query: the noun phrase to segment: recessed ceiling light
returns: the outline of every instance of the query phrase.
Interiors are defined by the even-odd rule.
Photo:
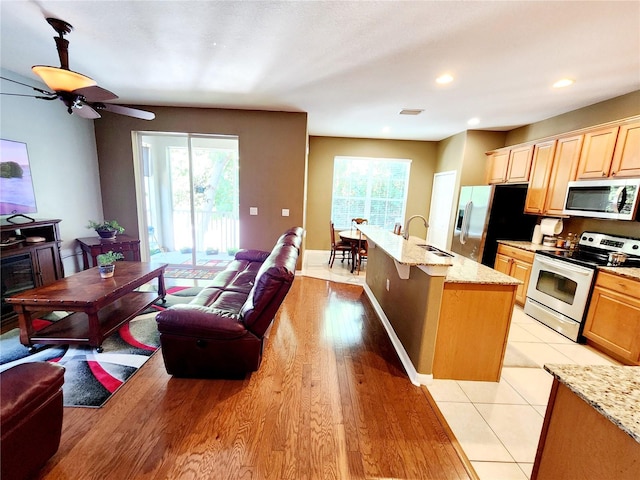
[[[469,119],[467,122],[468,125],[473,126],[477,125],[480,123],[480,119],[477,117],[476,117]]]
[[[561,88],[569,86],[573,84],[574,80],[567,78],[566,78],[556,81],[553,85],[554,88]]]
[[[444,74],[436,78],[436,82],[439,84],[447,84],[452,82],[453,81],[453,77],[449,74]]]
[[[391,127],[387,126],[386,126],[382,128],[382,132],[385,133],[389,133],[391,131]]]
[[[403,109],[398,113],[401,115],[418,115],[425,111],[423,110],[425,109]]]

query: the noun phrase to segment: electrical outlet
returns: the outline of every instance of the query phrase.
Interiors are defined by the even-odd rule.
[[[289,209],[282,209],[282,216],[284,217],[288,217],[289,215]]]
[[[250,215],[254,216],[257,215],[258,215],[258,207],[250,207]]]

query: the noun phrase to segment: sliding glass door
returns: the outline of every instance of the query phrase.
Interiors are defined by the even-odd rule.
[[[239,247],[238,137],[222,136],[139,132],[137,136],[140,160],[139,193],[144,200],[139,207],[143,210],[147,230],[146,249],[151,260],[164,262],[186,268],[208,268],[228,259]]]

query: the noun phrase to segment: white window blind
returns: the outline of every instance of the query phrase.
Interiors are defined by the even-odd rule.
[[[352,218],[360,217],[368,219],[368,224],[392,230],[396,222],[403,222],[405,214],[411,160],[405,159],[397,159],[335,156],[334,163],[332,205],[332,220],[337,228],[346,228],[350,226]]]

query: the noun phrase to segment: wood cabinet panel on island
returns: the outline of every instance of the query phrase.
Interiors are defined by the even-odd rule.
[[[534,253],[510,246],[499,244],[494,265],[494,269],[524,282],[516,288],[516,303],[522,306],[525,302],[534,257]]]
[[[627,365],[640,365],[640,282],[599,270],[591,298],[583,334],[591,345]]]
[[[603,365],[555,365],[544,366],[554,377],[530,480],[637,480],[640,467],[640,440],[638,436],[639,425],[635,414],[637,400],[634,391],[637,384],[638,367]]]

